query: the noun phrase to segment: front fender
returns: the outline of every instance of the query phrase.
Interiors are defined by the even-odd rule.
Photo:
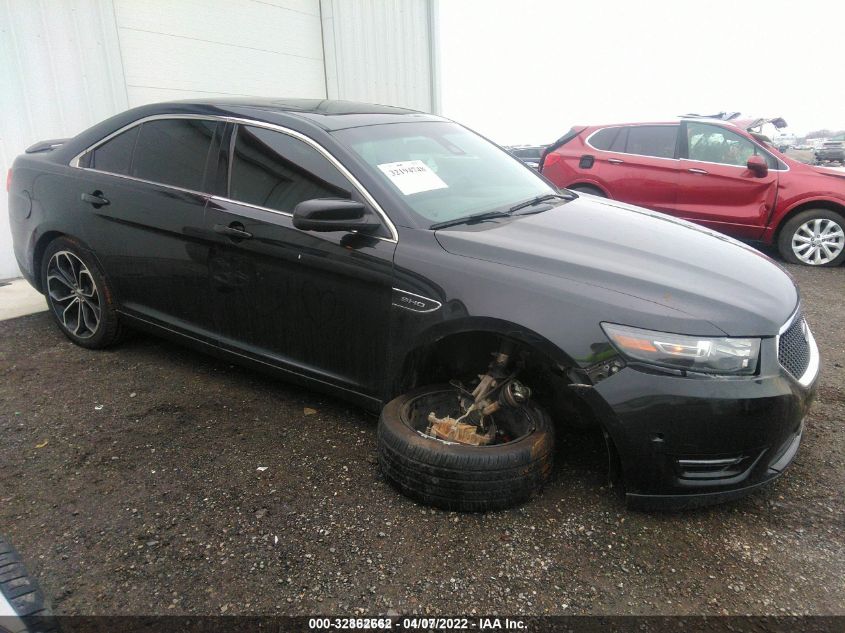
[[[771,243],[782,225],[789,218],[798,210],[804,208],[812,208],[813,204],[817,204],[822,208],[838,207],[845,214],[845,196],[841,196],[834,192],[810,195],[795,196],[790,198],[785,201],[783,207],[779,209],[772,218],[763,235],[763,241],[767,243]]]
[[[611,346],[600,325],[604,321],[632,324],[647,323],[655,329],[670,332],[694,331],[702,335],[724,335],[715,326],[676,309],[593,284],[451,253],[439,246],[432,232],[420,230],[402,230],[394,261],[394,286],[397,292],[411,293],[421,298],[423,306],[418,310],[394,301],[390,319],[391,350],[390,375],[395,376],[401,371],[408,353],[420,346],[451,334],[476,329],[508,335],[532,344],[563,366],[588,368],[604,358]]]
[[[414,337],[406,341],[397,355],[402,359],[406,359],[417,350],[430,346],[452,335],[474,332],[494,334],[508,338],[537,350],[562,369],[575,367],[579,364],[550,340],[534,331],[520,324],[492,317],[472,316],[467,315],[435,323],[418,332]]]

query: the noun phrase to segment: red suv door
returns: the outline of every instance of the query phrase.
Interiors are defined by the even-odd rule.
[[[778,181],[778,160],[748,138],[723,126],[700,122],[686,121],[682,125],[680,172],[675,214],[719,231],[739,237],[752,238],[761,237],[776,201]],[[768,173],[762,176],[748,169],[747,164],[748,158],[754,155],[763,156],[769,167]]]
[[[676,141],[679,128],[678,124],[665,124],[661,125],[647,124],[604,128],[593,133],[586,141],[588,147],[597,150],[592,176],[604,185],[611,197],[632,204],[669,213],[674,213],[679,174],[679,162],[676,157]]]

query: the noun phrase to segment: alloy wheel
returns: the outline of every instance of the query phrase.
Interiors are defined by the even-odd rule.
[[[100,325],[101,315],[100,295],[93,277],[85,264],[71,251],[58,251],[50,259],[47,270],[47,291],[50,305],[60,323],[73,336],[83,339],[91,338],[97,331]]]
[[[809,265],[822,265],[830,262],[837,258],[845,248],[845,231],[839,223],[827,218],[816,218],[807,221],[798,227],[792,237],[791,245],[796,258]]]

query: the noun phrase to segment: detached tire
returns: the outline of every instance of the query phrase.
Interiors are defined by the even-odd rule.
[[[0,617],[0,631],[10,631],[10,633],[58,633],[58,628],[53,617],[49,601],[40,589],[36,581],[31,577],[14,548],[0,536],[0,594],[14,611],[17,617],[11,616]]]
[[[379,464],[386,479],[402,493],[423,503],[447,510],[464,511],[483,511],[504,509],[524,502],[538,494],[552,476],[554,436],[551,420],[544,410],[530,402],[519,409],[526,422],[526,432],[511,442],[487,446],[475,446],[446,442],[426,436],[415,428],[420,426],[420,414],[427,416],[427,403],[433,398],[456,392],[450,385],[434,385],[416,389],[389,402],[382,411],[378,426]]]

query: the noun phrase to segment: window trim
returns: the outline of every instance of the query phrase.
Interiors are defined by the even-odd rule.
[[[776,164],[785,167],[782,169],[769,167],[768,170],[783,173],[790,171],[789,165],[782,161],[751,137],[742,135],[742,130],[733,126],[733,128],[710,121],[684,121],[680,122],[684,132],[679,136],[681,145],[679,154],[681,159],[687,161],[696,163],[717,165],[745,170],[749,168],[745,165],[739,165],[694,159],[689,157],[688,136],[687,127],[689,123],[709,126],[726,130],[733,133],[754,145],[759,150],[774,160]]]
[[[251,126],[244,124],[234,124],[232,128],[229,146],[227,151],[228,157],[228,167],[226,177],[226,193],[231,196],[232,177],[237,139],[241,128]],[[214,196],[216,197],[235,202],[239,204],[261,209],[271,210],[281,215],[292,217],[293,213],[279,209],[273,209],[252,203],[247,202],[230,197],[222,196]],[[374,235],[371,237],[380,237]],[[303,169],[301,171],[308,171]]]
[[[678,134],[680,135],[681,122],[675,123],[647,123],[625,124],[611,125],[600,127],[595,130],[585,139],[584,143],[593,150],[607,154],[614,154],[661,160],[679,161],[677,142],[676,137],[675,157],[661,157],[642,154],[638,154],[608,150],[604,150],[594,147],[590,142],[592,136],[603,130],[615,128],[621,129],[639,127],[663,127],[674,126],[678,128]]]
[[[292,214],[231,199],[227,197],[187,189],[172,185],[155,182],[123,174],[118,174],[93,168],[80,166],[80,161],[83,156],[120,134],[147,121],[166,119],[194,119],[218,121],[264,128],[282,133],[301,141],[312,147],[334,166],[352,185],[370,206],[375,210],[390,233],[390,238],[373,235],[373,238],[394,243],[398,243],[398,232],[393,222],[372,195],[336,157],[318,142],[302,133],[280,125],[239,117],[216,115],[206,115],[182,113],[151,115],[131,122],[99,140],[80,152],[69,161],[68,165],[73,168],[105,174],[134,181],[163,187],[236,204],[240,204],[292,218]]]
[[[139,131],[136,137],[131,156],[127,174],[118,174],[95,168],[88,168],[92,170],[117,176],[122,176],[147,183],[151,183],[157,186],[167,187],[178,190],[186,191],[205,196],[209,195],[208,192],[204,192],[157,181],[141,178],[132,174],[135,167],[135,161],[138,143],[143,132],[143,124],[147,121],[142,121],[138,126],[129,126],[124,132],[133,129],[133,127],[138,127]],[[208,170],[209,166],[209,158],[214,151],[216,130],[209,139],[209,146],[203,163],[201,185],[207,188],[209,176]],[[210,117],[196,117],[195,120],[213,121]],[[224,129],[226,125],[220,126],[221,121],[214,121],[216,126]],[[99,143],[98,146],[102,145],[110,139],[106,139]],[[112,138],[120,135],[117,133]],[[94,151],[96,148],[88,151]]]

